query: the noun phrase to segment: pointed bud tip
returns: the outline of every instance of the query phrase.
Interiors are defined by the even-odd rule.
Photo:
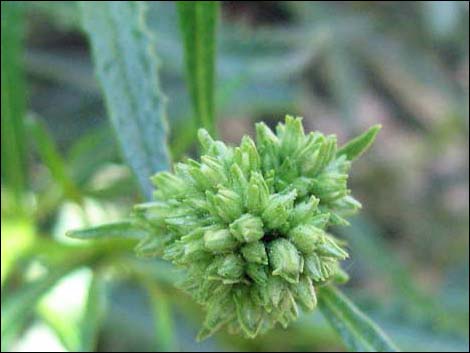
[[[205,129],[203,128],[199,128],[197,132],[197,137],[200,144],[203,148],[203,149],[207,150],[213,143],[214,141],[211,136],[209,132]]]
[[[379,123],[371,127],[364,133],[351,140],[343,146],[338,150],[336,155],[339,156],[345,155],[348,160],[353,160],[357,158],[361,155],[371,146],[382,127]]]

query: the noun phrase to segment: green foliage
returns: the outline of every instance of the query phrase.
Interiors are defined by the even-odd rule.
[[[88,247],[68,246],[49,241],[38,240],[20,255],[22,260],[30,259],[34,260],[41,259],[44,273],[31,280],[23,280],[20,286],[11,293],[11,288],[2,289],[1,336],[13,339],[33,315],[39,301],[62,279],[75,270],[87,266],[98,268],[106,259],[107,254],[117,257],[128,251],[133,244],[126,240],[115,240],[111,242],[96,242],[92,248]],[[98,283],[91,283],[84,317],[78,329],[82,330],[79,337],[79,343],[80,347],[91,344],[96,333],[93,329],[93,325],[87,322],[90,316],[95,315],[95,325],[99,325],[99,297],[100,293],[96,293]],[[60,322],[60,314],[56,323],[61,325],[61,333],[65,332],[69,329],[64,327],[65,323]],[[67,342],[74,342],[71,338]],[[11,343],[10,339],[5,345]],[[78,349],[76,346],[70,349]]]
[[[103,225],[76,230],[69,231],[67,234],[71,238],[84,240],[89,239],[124,238],[135,239],[139,239],[143,238],[146,234],[146,232],[134,224],[134,222],[128,221],[122,221]]]
[[[157,346],[159,351],[166,352],[171,352],[176,350],[176,344],[174,334],[174,324],[172,306],[170,301],[166,294],[164,293],[154,281],[144,280],[143,285],[147,290],[149,295],[154,318],[156,347]]]
[[[36,329],[48,329],[68,351],[118,350],[155,350],[331,351],[344,349],[341,336],[349,349],[384,350],[393,348],[379,330],[329,283],[348,280],[344,270],[327,279],[317,258],[299,263],[308,252],[352,257],[344,266],[351,274],[351,281],[344,291],[406,351],[468,351],[468,205],[464,196],[468,193],[468,47],[468,4],[461,2],[422,2],[376,4],[361,2],[275,2],[262,5],[222,2],[224,20],[217,24],[217,3],[203,5],[211,11],[180,11],[183,7],[195,9],[200,5],[166,2],[86,4],[47,1],[14,3],[2,1],[2,225],[1,229],[2,351],[37,349]],[[163,108],[164,100],[152,81],[157,75],[169,99],[165,106],[171,128],[170,149],[175,162],[194,155],[193,145],[198,127],[206,127],[214,137],[217,116],[225,140],[236,141],[240,135],[253,133],[251,123],[262,119],[271,127],[278,121],[271,118],[292,111],[305,116],[305,127],[335,131],[341,136],[352,135],[377,119],[384,127],[378,158],[356,167],[353,188],[365,203],[365,217],[351,219],[351,227],[330,227],[332,222],[345,225],[348,213],[330,217],[320,199],[331,197],[328,190],[344,183],[343,177],[325,178],[312,184],[298,179],[294,189],[314,192],[318,198],[295,210],[295,227],[268,247],[264,244],[264,227],[281,227],[291,199],[298,206],[292,193],[266,200],[253,186],[249,206],[261,214],[241,217],[229,222],[239,209],[239,199],[226,189],[214,188],[210,202],[224,227],[208,233],[206,245],[223,259],[213,281],[234,281],[242,275],[261,286],[272,276],[287,284],[298,306],[307,311],[319,306],[325,315],[303,314],[285,330],[276,327],[253,340],[223,333],[197,345],[190,339],[203,322],[202,309],[174,285],[187,276],[165,260],[135,258],[131,248],[146,235],[155,234],[155,225],[133,219],[121,221],[138,198],[139,186],[128,171],[137,169],[142,158],[140,184],[145,184],[150,199],[149,173],[170,168],[169,157],[165,167],[153,160],[154,150],[165,151],[166,132],[155,136],[146,118],[163,125],[160,112],[136,119],[152,102]],[[90,38],[93,53],[97,44],[110,41],[110,46],[102,45],[94,63],[110,60],[122,69],[102,86],[108,107],[119,107],[121,125],[105,120],[100,91],[84,44],[91,31],[103,41]],[[337,151],[336,158],[354,159],[366,150],[379,128],[375,127]],[[237,294],[233,314],[242,317],[241,326],[251,332],[256,309]],[[347,240],[334,239],[339,247],[317,248],[315,242],[326,230]],[[136,206],[136,212],[158,222],[155,203]],[[138,249],[145,255],[158,255],[159,240]],[[108,222],[115,223],[69,232],[75,239],[64,239],[65,230]],[[304,216],[314,209],[322,214],[303,225]],[[301,264],[310,273],[312,287],[297,270]],[[71,281],[85,271],[87,279],[77,288]],[[199,250],[185,237],[188,253]],[[183,18],[193,23],[192,31],[185,30]],[[158,76],[155,67],[154,44],[158,50]],[[160,228],[183,227],[186,220]],[[201,34],[206,40],[199,49],[195,45]],[[347,204],[354,210],[360,206],[349,198]],[[111,126],[121,137],[116,144]],[[84,14],[92,24],[82,27]],[[135,150],[139,158],[126,158]],[[328,321],[340,330],[337,336]],[[265,210],[257,205],[271,202]],[[289,175],[289,165],[280,173]],[[217,91],[214,80],[217,65]],[[125,108],[135,103],[138,109]]]
[[[37,302],[57,281],[71,271],[75,266],[75,264],[68,266],[64,265],[54,270],[42,277],[30,283],[25,284],[23,288],[21,288],[15,296],[11,296],[3,301],[2,299],[1,333],[2,337],[9,334],[9,330],[16,328],[18,320],[26,320],[34,310]]]
[[[27,182],[26,157],[26,142],[24,128],[24,121],[26,110],[26,103],[25,84],[23,68],[23,40],[24,35],[23,10],[20,5],[10,1],[3,1],[1,5],[1,138],[2,142],[1,155],[1,169],[2,183],[10,187],[14,193],[16,205],[20,206]]]
[[[219,8],[219,3],[216,1],[182,1],[177,2],[184,48],[185,63],[186,61],[187,82],[193,104],[195,120],[198,126],[206,128],[212,135],[216,134],[216,130],[214,106],[214,95],[215,75],[216,31]]]
[[[322,287],[319,295],[320,307],[323,313],[340,335],[348,347],[351,351],[364,352],[395,352],[399,350],[395,346],[376,324],[375,324],[366,316],[351,302],[335,288],[330,286]]]
[[[118,153],[116,143],[113,134],[110,130],[108,125],[104,125],[93,129],[75,142],[70,148],[65,158],[73,178],[82,189],[85,188],[90,180],[96,172],[104,163],[117,160]]]
[[[166,141],[167,136],[165,99],[159,87],[157,64],[151,36],[145,24],[145,5],[140,2],[109,2],[102,4],[91,2],[81,2],[81,8],[84,28],[89,37],[98,77],[102,86],[109,116],[115,130],[126,160],[136,175],[146,198],[151,198],[151,185],[147,177],[156,171],[168,169],[170,164]]]
[[[99,273],[94,275],[90,284],[88,291],[84,313],[80,323],[80,346],[79,350],[84,351],[93,351],[97,349],[98,337],[104,317],[105,311],[104,282]]]
[[[17,218],[3,217],[1,224],[1,285],[2,289],[5,282],[15,267],[16,263],[25,251],[26,251],[33,245],[35,232],[32,222],[25,217],[15,217]],[[2,198],[5,197],[2,190]]]
[[[65,196],[70,199],[76,202],[81,202],[81,195],[77,185],[72,178],[64,160],[60,154],[54,140],[42,122],[36,117],[30,115],[26,121],[26,124],[28,135],[32,137],[36,145],[39,154],[43,162],[49,169],[53,177],[61,187]]]
[[[352,140],[338,150],[337,155],[342,157],[342,155],[346,156],[347,160],[353,160],[357,158],[369,148],[375,139],[377,135],[381,128],[381,125],[375,125],[367,131],[361,135]]]
[[[384,243],[383,236],[381,232],[373,222],[363,216],[359,216],[351,222],[351,226],[347,231],[350,246],[355,253],[357,258],[363,258],[367,256],[367,259],[375,264],[373,267],[368,268],[368,274],[371,278],[375,276],[382,279],[392,293],[398,306],[403,308],[404,313],[401,318],[401,323],[405,325],[405,321],[412,321],[418,318],[425,321],[428,325],[439,326],[443,332],[447,331],[455,333],[469,330],[461,322],[458,318],[462,312],[458,310],[454,312],[444,308],[435,296],[425,293],[417,284],[413,279],[407,269],[407,263],[398,257],[396,253],[389,251]],[[342,233],[346,236],[346,232]]]
[[[39,303],[37,311],[40,316],[54,331],[60,339],[63,345],[70,351],[93,351],[97,348],[96,344],[97,337],[100,331],[105,307],[103,281],[100,274],[93,275],[91,270],[87,269],[79,269],[69,274],[60,280],[42,299]],[[71,288],[73,291],[73,296],[69,295]]]

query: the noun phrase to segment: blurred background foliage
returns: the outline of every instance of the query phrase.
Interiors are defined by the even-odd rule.
[[[347,267],[352,277],[345,290],[359,306],[376,320],[403,350],[434,351],[468,351],[469,304],[469,11],[468,2],[227,2],[223,2],[217,45],[216,113],[222,139],[236,144],[244,133],[252,134],[254,122],[261,120],[273,125],[288,113],[304,117],[305,128],[338,134],[341,142],[376,122],[384,127],[373,149],[354,167],[350,186],[364,205],[363,213],[352,220],[352,227],[336,230],[349,241],[352,255]],[[75,2],[1,2],[1,279],[2,351],[11,350],[190,351],[225,350],[284,351],[343,350],[339,339],[319,313],[304,316],[287,330],[277,330],[252,341],[222,334],[197,345],[194,340],[202,315],[199,307],[173,287],[174,273],[169,265],[162,262],[136,259],[132,251],[133,242],[125,239],[88,244],[64,238],[68,229],[123,219],[133,204],[141,200],[136,181],[123,161],[109,125]],[[195,153],[195,126],[185,83],[182,48],[175,3],[148,2],[147,23],[153,33],[160,62],[160,84],[167,97],[173,161]]]

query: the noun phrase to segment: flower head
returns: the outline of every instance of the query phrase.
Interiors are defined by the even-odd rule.
[[[203,339],[225,326],[232,332],[251,337],[268,330],[278,323],[285,327],[298,316],[298,307],[312,311],[317,304],[315,288],[343,274],[339,262],[349,257],[344,243],[328,233],[328,226],[349,224],[344,217],[356,212],[361,204],[351,196],[347,184],[350,161],[368,147],[378,131],[377,126],[338,151],[335,135],[326,136],[319,132],[304,133],[301,119],[287,116],[285,122],[278,125],[275,133],[263,123],[256,124],[256,142],[245,135],[239,147],[229,147],[222,142],[213,140],[205,130],[200,130],[198,136],[203,152],[200,161],[188,160],[175,166],[174,173],[166,172],[159,173],[152,178],[156,188],[154,202],[136,206],[136,219],[150,229],[149,235],[138,245],[137,251],[144,255],[161,256],[186,270],[182,287],[207,309],[207,315],[198,338]]]

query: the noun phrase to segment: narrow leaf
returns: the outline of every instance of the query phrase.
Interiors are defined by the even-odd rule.
[[[155,334],[158,351],[169,352],[175,351],[175,344],[174,329],[173,314],[169,298],[161,291],[156,282],[146,279],[142,279],[143,284],[148,291],[152,308],[155,328]]]
[[[337,156],[345,155],[348,160],[352,160],[357,158],[369,148],[372,144],[381,128],[381,125],[378,124],[373,126],[367,131],[359,136],[350,141],[339,149],[337,153]]]
[[[39,300],[54,287],[58,281],[73,271],[81,267],[87,266],[94,267],[98,266],[110,256],[117,257],[122,254],[127,254],[132,244],[127,240],[108,242],[104,242],[92,247],[67,246],[54,242],[41,239],[32,246],[29,252],[23,255],[22,260],[41,258],[47,267],[47,272],[38,278],[22,284],[11,293],[2,293],[1,304],[1,337],[12,337],[16,329],[23,324],[27,324],[31,314],[35,310]]]
[[[99,274],[95,274],[91,282],[89,290],[86,304],[80,326],[81,346],[79,350],[85,352],[90,351],[96,351],[99,332],[104,319],[105,309],[104,282],[99,276]]]
[[[120,222],[113,223],[82,229],[74,230],[67,232],[67,236],[71,238],[85,240],[97,239],[114,238],[142,239],[147,233],[144,229],[140,228],[131,222],[124,221]]]
[[[340,335],[349,349],[360,352],[368,351],[373,352],[395,352],[399,350],[378,326],[369,318],[363,313],[337,289],[330,286],[322,287],[319,296],[319,302],[321,311],[327,319]]]
[[[445,320],[447,326],[451,325],[455,331],[462,328],[458,323],[454,324],[456,315],[443,305],[442,298],[434,296],[424,292],[416,283],[416,282],[408,271],[409,266],[403,261],[397,258],[394,253],[390,251],[378,226],[370,219],[364,216],[359,216],[351,220],[351,227],[347,230],[348,238],[348,243],[358,259],[367,254],[367,261],[375,264],[368,269],[368,275],[374,276],[385,282],[392,293],[388,293],[397,298],[401,298],[400,303],[405,309],[406,314],[404,317],[413,317],[419,313],[420,317],[425,318],[428,325],[433,326],[438,322],[442,325]],[[346,236],[346,231],[341,232]]]
[[[206,128],[212,134],[216,134],[216,128],[214,110],[215,55],[216,39],[216,30],[219,8],[219,3],[216,1],[182,1],[177,3],[184,48],[184,53],[186,65],[187,82],[191,98],[193,102],[193,107],[197,126]]]
[[[33,220],[28,217],[20,218],[4,217],[2,213],[1,229],[0,227],[1,233],[1,285],[2,289],[5,282],[13,271],[15,265],[23,254],[30,249],[33,244],[36,233]],[[4,198],[3,191],[2,192],[2,198]]]
[[[1,336],[8,335],[11,328],[15,327],[15,322],[20,319],[23,320],[33,311],[39,299],[61,278],[73,269],[68,266],[63,266],[62,268],[58,268],[51,272],[45,276],[25,285],[16,291],[15,295],[11,295],[3,299],[3,294],[2,296],[1,327]]]
[[[167,147],[166,103],[159,86],[157,61],[153,46],[153,40],[145,24],[145,4],[141,2],[127,1],[94,2],[81,2],[83,25],[89,37],[98,77],[101,83],[109,115],[125,158],[137,177],[145,195],[149,200],[152,195],[152,186],[148,178],[156,172],[169,169],[170,163]]]
[[[16,205],[19,205],[21,196],[26,186],[26,169],[24,125],[24,117],[26,106],[24,73],[22,69],[23,61],[23,17],[22,6],[11,1],[1,1],[1,8],[1,170],[2,184],[11,187],[15,196]]]
[[[79,186],[86,186],[97,171],[104,164],[117,161],[119,154],[114,138],[113,134],[108,124],[103,124],[104,126],[97,127],[79,138],[71,147],[68,151],[66,160],[67,160],[71,175]]]
[[[93,277],[93,272],[89,269],[82,268],[74,271],[61,278],[39,302],[37,306],[36,312],[47,325],[52,329],[63,345],[68,351],[82,351],[82,344],[80,322],[84,314],[89,291]],[[92,327],[92,322],[87,324]]]
[[[59,152],[55,142],[46,127],[37,117],[29,116],[26,122],[27,131],[34,141],[38,152],[44,164],[46,165],[54,179],[62,188],[64,195],[77,202],[81,202],[81,197],[79,189],[75,184],[70,175],[66,164]]]

